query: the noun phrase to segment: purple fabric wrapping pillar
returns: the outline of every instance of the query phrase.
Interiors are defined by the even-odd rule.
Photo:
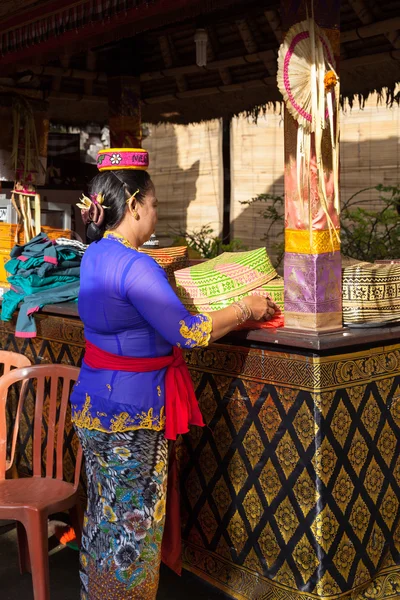
[[[337,329],[337,324],[342,322],[341,272],[341,259],[340,252],[317,254],[303,254],[286,252],[285,257],[284,273],[285,285],[285,323],[290,322],[290,326],[302,329],[308,329],[322,331]]]

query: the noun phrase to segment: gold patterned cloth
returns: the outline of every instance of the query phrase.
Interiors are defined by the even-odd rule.
[[[373,264],[365,262],[361,262],[344,268],[342,277],[343,283],[343,316],[344,324],[380,324],[400,322],[400,264]]]
[[[366,350],[339,356],[323,357],[223,346],[188,353],[187,358],[207,427],[184,438],[180,448],[184,513],[185,566],[239,600],[380,600],[400,597],[400,344],[391,347]]]

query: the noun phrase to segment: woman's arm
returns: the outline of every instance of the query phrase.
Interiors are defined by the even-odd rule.
[[[140,259],[136,260],[126,275],[124,283],[124,291],[129,300],[148,323],[173,345],[178,345],[184,348],[192,348],[196,346],[206,346],[209,342],[218,339],[237,327],[240,316],[240,309],[230,306],[224,309],[207,314],[191,315],[179,299],[170,285],[163,269],[149,256],[143,255]],[[248,316],[254,320],[269,319],[274,313],[274,306],[272,302],[260,296],[250,296],[242,300],[248,309]]]

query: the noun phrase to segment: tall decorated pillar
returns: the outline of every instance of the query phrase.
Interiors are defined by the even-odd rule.
[[[117,76],[108,76],[108,83],[109,115],[110,139],[110,145],[114,148],[141,148],[142,140],[141,113],[140,82],[138,77],[123,75]]]
[[[339,86],[338,67],[340,51],[339,1],[307,3],[303,0],[281,0],[282,24],[284,38],[280,49],[278,63],[278,85],[285,101],[284,135],[285,151],[285,256],[284,267],[285,289],[285,327],[318,332],[336,330],[342,328],[342,310],[339,202]]]

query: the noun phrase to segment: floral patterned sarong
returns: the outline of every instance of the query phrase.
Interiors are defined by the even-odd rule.
[[[112,434],[76,428],[83,448],[86,467],[88,503],[84,521],[81,555],[81,600],[127,600],[131,598],[137,600],[155,600],[158,586],[161,548],[165,517],[168,447],[163,432],[142,429]]]

